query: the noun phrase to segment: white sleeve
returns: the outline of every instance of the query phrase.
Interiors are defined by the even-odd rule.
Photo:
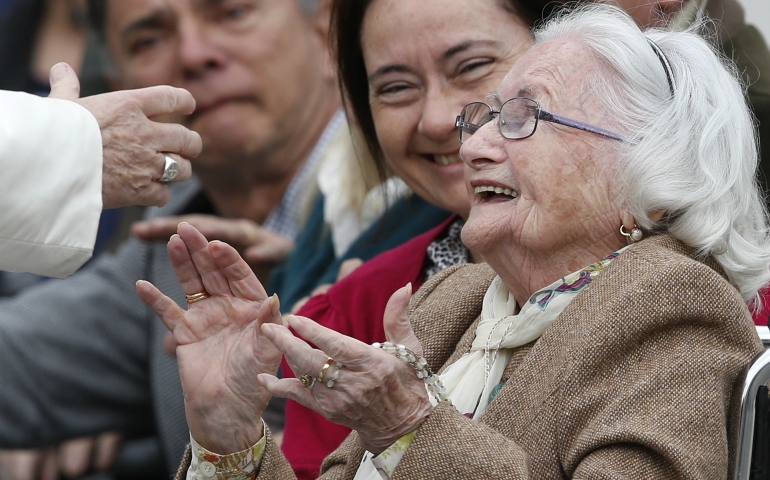
[[[29,272],[59,278],[72,274],[91,257],[102,207],[102,140],[98,122],[89,111],[72,101],[43,98],[23,93],[0,91],[0,270]]]

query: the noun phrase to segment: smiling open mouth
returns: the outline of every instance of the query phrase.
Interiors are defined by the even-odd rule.
[[[507,200],[513,199],[518,197],[518,192],[509,188],[505,188],[492,186],[485,186],[483,185],[474,187],[474,193],[482,200],[490,200],[496,198]]]
[[[451,155],[423,155],[423,157],[440,165],[446,166],[454,164],[462,161],[458,153]]]

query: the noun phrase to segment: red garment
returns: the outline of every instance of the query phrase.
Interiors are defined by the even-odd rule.
[[[394,249],[385,252],[367,262],[347,277],[336,284],[325,294],[314,296],[296,314],[310,318],[322,325],[366,343],[386,341],[382,324],[384,310],[388,300],[395,291],[411,282],[415,292],[424,282],[423,268],[428,247],[457,218],[453,216],[437,227]],[[348,428],[330,422],[318,414],[288,399],[286,405],[286,420],[282,450],[300,480],[318,478],[321,461],[340,445],[350,432]],[[287,378],[295,377],[285,360],[281,360],[283,376]]]
[[[760,326],[768,326],[768,320],[770,316],[770,286],[767,286],[760,291],[760,295],[762,302],[762,308],[758,311],[752,313],[753,318],[755,325]]]

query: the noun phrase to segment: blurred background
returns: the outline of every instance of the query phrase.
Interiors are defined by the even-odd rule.
[[[770,38],[770,0],[739,0],[739,3],[745,8],[747,22],[753,24],[758,27],[765,39]]]

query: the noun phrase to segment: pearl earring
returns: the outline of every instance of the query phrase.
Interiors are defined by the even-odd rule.
[[[639,241],[643,238],[643,234],[642,230],[635,225],[632,229],[630,233],[626,231],[623,225],[620,225],[620,234],[626,237],[629,244],[632,244]]]

